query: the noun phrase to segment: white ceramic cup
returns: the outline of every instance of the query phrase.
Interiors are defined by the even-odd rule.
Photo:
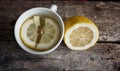
[[[62,18],[61,19],[60,14],[59,16],[57,12],[56,14],[57,8],[57,6],[56,5],[52,5],[50,9],[49,8],[39,7],[30,9],[23,13],[17,20],[15,25],[14,32],[15,38],[20,47],[26,51],[33,54],[46,54],[51,52],[55,50],[60,44],[63,38],[64,34],[64,24]],[[55,46],[50,49],[46,51],[36,51],[31,49],[24,45],[22,41],[21,42],[20,33],[20,28],[24,21],[29,18],[35,15],[44,15],[54,18],[59,24],[61,33],[60,38],[58,42]]]

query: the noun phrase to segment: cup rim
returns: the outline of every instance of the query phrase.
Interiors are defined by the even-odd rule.
[[[34,7],[36,8],[32,8],[27,10],[20,15],[17,20],[14,27],[14,33],[15,39],[20,47],[27,52],[33,54],[45,54],[49,53],[53,51],[57,48],[58,48],[58,47],[62,41],[64,36],[64,23],[62,19],[58,13],[51,10],[51,9],[43,7]],[[45,9],[45,10],[53,12],[59,19],[61,22],[60,24],[62,25],[61,35],[59,40],[57,44],[50,49],[42,52],[36,52],[38,51],[34,52],[36,51],[31,51],[33,50],[24,45],[21,39],[20,40],[20,35],[19,34],[20,30],[21,29],[17,30],[19,22],[17,21],[21,20],[22,16],[25,16],[23,15],[30,11],[34,9]],[[16,33],[17,32],[19,33]],[[28,50],[29,49],[31,50]]]

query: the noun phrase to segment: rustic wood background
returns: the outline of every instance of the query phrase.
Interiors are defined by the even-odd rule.
[[[51,70],[52,71],[67,71],[71,70],[76,71],[74,70],[89,71],[120,71],[120,2],[116,2],[108,1],[110,2],[94,1],[87,1],[83,2],[77,1],[49,1],[29,0],[4,0],[0,0],[0,71],[43,71],[43,70],[47,71]],[[64,20],[65,20],[69,17],[76,15],[80,15],[85,16],[89,18],[95,22],[98,27],[100,31],[100,36],[99,40],[96,45],[92,48],[84,51],[73,51],[67,48],[67,46],[62,42],[59,47],[54,51],[48,54],[44,55],[36,55],[30,54],[21,49],[16,42],[14,36],[14,29],[15,23],[18,17],[25,11],[31,8],[36,7],[47,7],[49,8],[52,4],[56,4],[58,7],[58,12],[63,19]]]

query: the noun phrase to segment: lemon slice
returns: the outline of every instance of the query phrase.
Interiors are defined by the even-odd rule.
[[[58,42],[60,34],[60,28],[57,22],[54,20],[50,18],[45,18],[45,26],[43,30],[44,30],[44,32],[41,39],[40,43],[37,48],[37,49],[41,50],[44,49],[48,49],[52,47]]]
[[[37,31],[38,29],[39,24],[40,26],[40,17],[38,16],[34,16],[33,18],[34,20],[34,24]]]
[[[21,28],[20,35],[22,40],[25,45],[31,48],[35,48],[32,46],[34,46],[37,34],[37,32],[35,31],[37,31],[35,27],[34,20],[33,19],[30,19],[26,20],[23,24]]]
[[[40,42],[36,48],[35,46],[37,37],[38,33],[37,34],[38,26],[41,25],[40,21],[40,17],[38,16],[34,16],[34,17],[29,19],[25,21],[21,27],[21,30],[20,35],[23,42],[26,46],[33,49],[42,50],[46,50],[51,48],[58,42],[60,33],[60,29],[58,23],[54,20],[51,18],[45,18],[45,27],[44,25],[42,36]]]
[[[96,26],[92,21],[87,18],[83,16],[74,16],[70,18],[65,21],[65,30],[64,41],[65,43],[70,49],[75,50],[85,50],[89,48],[94,45],[97,41],[99,36],[99,32],[97,27]]]

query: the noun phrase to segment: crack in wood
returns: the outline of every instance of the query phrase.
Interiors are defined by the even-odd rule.
[[[120,41],[99,41],[96,43],[109,43],[116,44],[120,44]]]

